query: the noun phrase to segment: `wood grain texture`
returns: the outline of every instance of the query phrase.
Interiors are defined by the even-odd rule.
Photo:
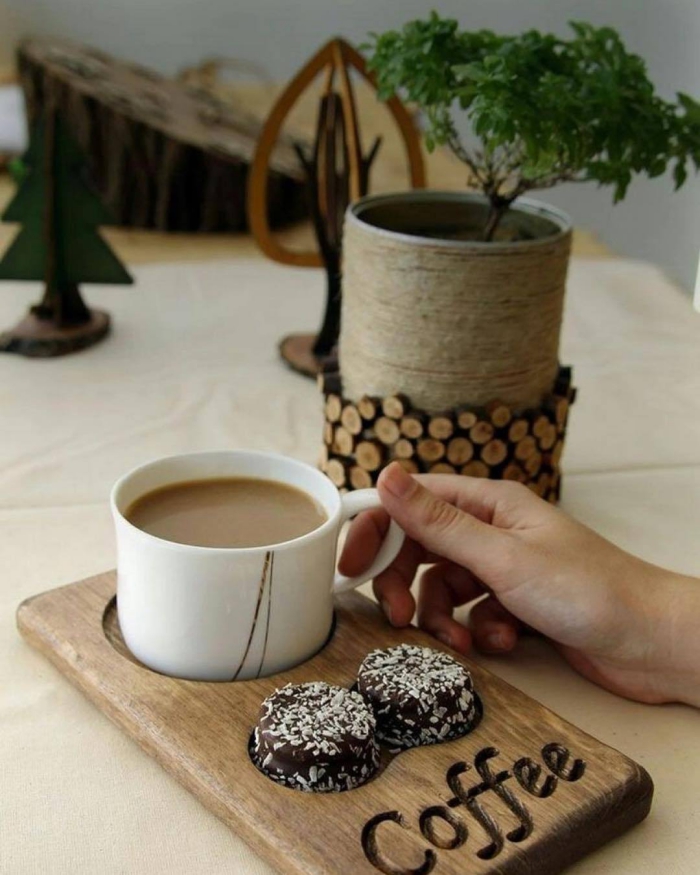
[[[369,650],[406,641],[443,648],[418,630],[388,628],[373,602],[353,592],[338,599],[336,631],[326,648],[306,663],[278,676],[235,683],[206,683],[178,680],[149,671],[130,656],[119,633],[114,604],[115,574],[110,572],[29,599],[17,610],[20,632],[122,729],[211,810],[281,872],[297,875],[384,873],[391,875],[462,875],[466,873],[554,873],[647,816],[653,789],[648,774],[637,764],[568,723],[505,682],[465,659],[483,703],[483,719],[469,736],[441,745],[416,749],[393,756],[385,752],[379,776],[361,788],[341,794],[305,794],[272,783],[249,763],[247,746],[261,700],[284,683],[320,679],[345,686],[352,685],[360,661]]]
[[[297,102],[317,77],[325,71],[326,90],[330,91],[336,73],[340,81],[340,101],[346,137],[344,150],[348,161],[350,199],[355,200],[366,192],[366,174],[368,169],[361,151],[356,100],[347,69],[352,69],[371,86],[376,87],[375,77],[366,67],[364,59],[351,45],[341,38],[334,38],[322,46],[295,75],[274,104],[259,136],[248,180],[247,205],[249,226],[262,251],[270,258],[279,262],[299,266],[324,266],[323,252],[312,250],[300,251],[287,248],[273,235],[268,216],[268,191],[270,162],[275,153],[283,124]],[[412,187],[419,188],[425,186],[425,171],[418,130],[410,114],[396,96],[386,101],[386,105],[398,128],[402,138]]]
[[[313,351],[317,335],[309,333],[297,333],[284,336],[277,345],[281,357],[290,368],[303,376],[314,377],[318,375],[318,360]]]
[[[130,227],[197,232],[247,229],[245,198],[250,161],[263,128],[261,106],[253,113],[198,88],[189,87],[146,68],[110,57],[99,50],[60,39],[35,37],[21,41],[17,48],[17,66],[30,121],[49,105],[55,104],[90,163],[91,177],[118,224]],[[303,178],[294,152],[293,139],[287,135],[273,145],[270,160],[270,178],[267,186],[272,226],[308,216]]]
[[[38,318],[31,311],[14,327],[0,334],[0,351],[16,353],[32,358],[46,358],[59,356],[85,349],[97,343],[110,333],[110,318],[107,312],[97,309],[92,309],[88,321],[75,325],[60,327],[55,325],[52,321]]]

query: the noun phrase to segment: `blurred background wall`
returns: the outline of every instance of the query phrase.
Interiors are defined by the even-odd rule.
[[[208,55],[217,54],[258,61],[275,78],[287,78],[329,35],[340,34],[361,43],[368,31],[399,27],[406,20],[426,15],[433,6],[442,14],[457,17],[465,27],[517,32],[528,28],[548,29],[564,34],[570,18],[618,27],[630,48],[646,58],[651,77],[665,97],[679,90],[700,96],[700,0],[467,0],[233,0],[5,0],[0,21],[0,67],[9,64],[14,40],[22,33],[54,34],[84,41],[122,57],[171,73]],[[545,193],[546,199],[569,211],[577,223],[594,231],[617,252],[653,261],[689,290],[694,282],[700,244],[700,178],[691,179],[681,192],[673,194],[670,179],[635,181],[624,203],[613,207],[610,192],[589,186],[565,186]]]

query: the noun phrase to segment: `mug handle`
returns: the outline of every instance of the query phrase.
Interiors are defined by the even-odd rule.
[[[353,589],[373,578],[386,569],[397,556],[404,542],[405,534],[395,521],[391,520],[388,532],[373,562],[361,575],[349,577],[336,572],[333,585],[333,592],[338,593]],[[341,506],[340,525],[363,511],[382,506],[377,490],[371,488],[354,491],[341,496]]]

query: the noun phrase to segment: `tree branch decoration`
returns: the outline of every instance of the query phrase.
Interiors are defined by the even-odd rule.
[[[0,349],[32,356],[50,356],[68,353],[95,343],[109,332],[109,316],[102,311],[91,311],[82,299],[78,283],[131,284],[133,280],[98,232],[97,226],[111,222],[110,215],[86,179],[83,157],[56,111],[48,108],[33,129],[29,148],[23,160],[25,170],[17,192],[2,216],[2,221],[22,223],[22,227],[0,261],[0,280],[44,281],[43,299],[31,308],[28,316],[13,329],[0,337]]]
[[[517,36],[502,36],[489,31],[459,31],[457,22],[433,13],[428,19],[409,22],[402,30],[370,35],[368,68],[376,74],[380,98],[393,99],[398,93],[422,108],[427,121],[426,142],[428,151],[445,144],[469,171],[469,183],[482,191],[491,204],[483,231],[483,240],[492,240],[505,213],[517,198],[529,191],[546,189],[565,182],[595,181],[601,186],[612,186],[615,203],[623,199],[634,175],[642,173],[655,178],[672,166],[676,189],[686,181],[688,164],[700,169],[700,104],[686,94],[677,94],[677,103],[665,101],[655,93],[642,58],[629,52],[615,29],[571,21],[572,38],[568,40],[531,30]],[[453,114],[455,105],[464,111],[477,143],[462,138]]]
[[[294,77],[277,101],[264,127],[251,168],[248,199],[248,216],[251,229],[264,254],[276,261],[297,266],[324,266],[327,276],[326,308],[321,327],[317,335],[297,334],[284,338],[280,345],[281,355],[292,368],[308,375],[317,374],[319,360],[328,355],[336,345],[340,327],[341,281],[340,268],[343,218],[348,204],[367,193],[371,166],[381,145],[378,138],[365,153],[362,146],[358,115],[350,72],[353,68],[374,87],[374,77],[367,72],[363,58],[343,39],[335,39],[323,46]],[[284,122],[297,101],[318,75],[324,73],[325,77],[323,92],[320,100],[315,137],[311,153],[300,142],[296,146],[296,152],[305,174],[315,237],[319,248],[315,251],[299,252],[284,248],[273,235],[268,221],[267,192],[270,157]],[[388,107],[398,126],[404,142],[412,187],[422,187],[425,181],[423,162],[418,135],[411,116],[396,97],[388,99]]]
[[[312,351],[316,358],[330,354],[338,339],[340,323],[341,269],[340,265],[342,228],[345,211],[350,201],[350,184],[348,142],[341,96],[331,90],[321,97],[313,154],[309,157],[301,143],[296,145],[297,154],[306,174],[313,225],[322,261],[327,273],[327,290],[326,309],[320,330],[315,339]],[[370,168],[381,144],[381,138],[377,137],[366,156],[359,151],[358,162],[358,197],[367,194]]]

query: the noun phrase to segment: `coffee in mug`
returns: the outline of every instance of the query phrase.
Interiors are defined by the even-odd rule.
[[[134,501],[125,511],[125,516],[131,524],[153,536],[176,543],[204,547],[229,548],[257,547],[281,543],[298,538],[318,528],[328,519],[319,502],[301,489],[279,481],[247,477],[222,477],[173,483],[148,492]]]

